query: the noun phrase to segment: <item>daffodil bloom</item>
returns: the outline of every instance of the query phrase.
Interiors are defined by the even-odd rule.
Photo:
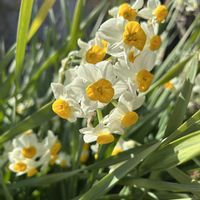
[[[144,1],[142,0],[136,0],[134,4],[133,5],[127,4],[129,3],[124,3],[122,4],[118,7],[113,7],[110,11],[109,9],[109,14],[114,17],[121,17],[125,19],[126,20],[131,21],[135,20],[135,19],[137,15],[138,10],[141,9],[144,3]]]
[[[19,176],[25,174],[29,177],[36,175],[38,172],[37,168],[42,164],[38,162],[31,159],[27,159],[25,160],[16,160],[12,162],[9,165],[9,169],[14,172],[15,172],[17,176]]]
[[[53,165],[55,164],[59,154],[62,147],[62,146],[58,138],[53,132],[49,130],[48,133],[47,137],[45,138],[43,142],[43,146],[44,146],[46,151],[45,152],[41,158],[42,165],[41,169],[42,171],[46,169],[47,168],[49,164]]]
[[[159,28],[155,25],[149,24],[145,22],[141,23],[141,25],[147,36],[147,40],[144,48],[145,49],[153,51],[155,51],[159,49],[162,43],[162,40],[160,35],[156,34],[156,29],[157,29]]]
[[[105,40],[100,40],[99,38],[95,38],[95,39],[90,41],[87,43],[86,43],[79,39],[78,42],[78,44],[80,48],[80,53],[84,63],[87,62],[85,63],[95,64],[104,60],[105,57],[107,52],[108,44]]]
[[[113,71],[113,67],[111,63],[108,61],[102,61],[102,62],[95,64],[97,65],[87,64],[82,65],[78,68],[77,73],[79,78],[82,82],[82,84],[80,84],[78,80],[74,82],[75,83],[71,86],[76,93],[76,94],[80,96],[84,102],[84,105],[80,104],[83,106],[89,107],[94,110],[93,111],[97,109],[97,108],[101,108],[111,102],[114,97],[115,99],[115,84],[117,83],[117,79]]]
[[[38,140],[35,134],[30,131],[25,133],[13,140],[12,145],[13,143],[13,149],[10,153],[9,151],[9,159],[12,160],[26,160],[24,159],[34,160],[39,157],[43,155],[45,150],[43,146]]]
[[[130,89],[129,84],[132,84],[139,92],[143,92],[147,91],[151,84],[153,79],[153,75],[150,71],[153,69],[155,60],[155,55],[153,52],[146,50],[139,55],[137,57],[134,62],[127,66],[127,63],[123,60],[118,60],[120,61],[116,63],[115,66],[116,71],[115,72],[121,81],[122,82],[119,82],[121,88],[123,88],[123,83],[124,85],[124,89],[126,90]]]
[[[138,13],[139,16],[145,19],[148,19],[156,22],[159,23],[163,22],[167,17],[168,13],[168,10],[166,6],[165,5],[161,5],[160,1],[158,0],[148,0],[147,5],[147,7],[140,10]]]
[[[57,157],[55,162],[56,164],[61,166],[62,168],[69,167],[71,166],[70,157],[70,156],[63,152],[60,152]]]
[[[106,122],[107,126],[113,131],[111,132],[123,134],[124,132],[124,128],[127,128],[137,123],[139,116],[137,112],[135,110],[139,108],[144,102],[144,96],[137,96],[136,91],[134,92],[129,92],[127,91],[120,96],[117,106],[110,112],[110,114],[106,117],[105,118],[104,122]]]
[[[71,122],[72,122],[76,121],[77,117],[81,117],[82,114],[79,103],[77,102],[75,98],[75,94],[72,92],[70,87],[64,87],[62,84],[58,83],[52,83],[51,86],[52,89],[55,97],[57,99],[53,102],[52,107],[52,109],[58,116]]]
[[[99,123],[96,127],[88,127],[80,129],[80,133],[84,134],[83,138],[85,143],[90,143],[95,141],[99,144],[108,144],[113,142],[114,140],[114,136],[113,134],[108,127],[106,127],[103,123]]]

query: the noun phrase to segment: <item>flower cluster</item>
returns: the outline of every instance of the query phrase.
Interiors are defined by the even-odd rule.
[[[124,134],[125,129],[137,123],[139,116],[136,110],[144,103],[145,97],[145,93],[149,88],[153,80],[152,70],[155,65],[156,56],[156,52],[160,47],[162,42],[161,37],[158,33],[158,27],[159,23],[163,23],[167,17],[168,11],[165,5],[161,5],[158,0],[148,0],[147,7],[143,7],[143,0],[138,0],[132,5],[125,3],[112,9],[108,13],[113,16],[101,25],[96,33],[95,38],[86,43],[79,39],[78,44],[80,48],[79,54],[81,58],[80,65],[69,69],[65,72],[65,80],[64,84],[58,83],[52,83],[51,86],[56,99],[52,106],[53,111],[60,117],[71,122],[75,121],[79,118],[83,118],[87,120],[87,127],[80,129],[80,133],[84,135],[84,141],[87,143],[96,142],[99,144],[107,144],[114,141],[114,134]],[[97,113],[99,122],[95,125],[94,120]]]
[[[56,136],[50,131],[48,131],[48,134],[44,140],[40,142],[35,134],[31,131],[28,131],[13,140],[9,147],[8,156],[10,164],[9,165],[9,169],[19,175],[27,174],[29,177],[34,175],[38,173],[39,168],[41,172],[42,171],[46,170],[49,164],[51,165],[56,164],[60,165],[62,167],[70,166],[70,157],[63,152],[60,152],[61,146],[61,144]]]

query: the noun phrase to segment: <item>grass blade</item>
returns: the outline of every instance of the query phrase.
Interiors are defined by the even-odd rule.
[[[25,53],[27,41],[27,37],[29,25],[31,17],[32,9],[34,1],[35,0],[22,0],[21,5],[19,17],[17,33],[16,50],[16,66],[15,70],[16,80],[18,83],[20,75],[23,68],[23,64]]]
[[[57,0],[45,0],[41,6],[38,12],[31,25],[28,35],[28,41],[30,41],[30,40],[33,36],[38,30],[46,18],[48,14],[49,11],[52,7],[56,1]]]

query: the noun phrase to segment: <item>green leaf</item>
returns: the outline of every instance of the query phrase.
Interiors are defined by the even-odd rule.
[[[80,198],[78,199],[83,200],[93,200],[97,199],[103,195],[107,192],[121,179],[129,172],[135,168],[138,164],[142,162],[143,158],[144,159],[151,153],[157,149],[160,144],[159,142],[155,144],[146,149],[140,153],[135,155],[133,154],[132,153],[132,158],[127,161],[123,164],[121,165],[115,170],[107,175],[96,184],[87,192]]]
[[[17,83],[19,80],[18,80],[21,74],[23,68],[23,64],[25,53],[27,41],[28,31],[30,21],[31,17],[32,9],[34,1],[35,0],[22,0],[21,4],[19,17],[18,24],[17,32],[16,51],[16,66],[15,71],[16,79]]]
[[[30,41],[30,40],[33,36],[38,30],[43,23],[47,16],[49,11],[52,7],[56,1],[57,0],[45,0],[41,6],[38,12],[31,25],[28,35],[28,41]]]
[[[174,183],[163,181],[153,180],[142,178],[136,179],[128,177],[121,181],[121,183],[128,185],[134,185],[141,188],[151,189],[158,190],[168,191],[179,192],[199,192],[200,188],[200,184],[195,183],[187,184],[182,184]]]
[[[68,50],[72,50],[76,48],[77,44],[77,40],[79,36],[78,34],[80,29],[80,24],[82,12],[82,10],[84,6],[85,0],[77,0],[77,1],[74,13],[72,22],[71,27],[70,34],[69,39],[70,37],[69,41]]]
[[[200,110],[198,110],[195,114],[186,121],[178,128],[171,134],[166,138],[162,145],[168,144],[174,140],[184,136],[188,134],[189,133],[196,131],[200,129]]]
[[[188,72],[188,76],[184,83],[183,88],[182,88],[176,103],[175,103],[173,112],[172,113],[168,122],[165,134],[167,136],[173,132],[180,126],[184,119],[187,108],[190,98],[194,82],[198,67],[198,58],[196,54],[188,63],[186,67],[189,67]]]
[[[182,137],[181,138],[174,141],[163,147],[163,146],[151,155],[151,157],[143,162],[140,169],[142,174],[148,172],[152,170],[159,170],[168,169],[172,167],[174,167],[183,163],[199,155],[200,155],[200,150],[199,146],[200,140],[200,131],[196,131],[196,132],[191,133],[186,136]]]
[[[5,142],[13,138],[19,134],[23,132],[36,127],[43,124],[44,123],[51,119],[54,115],[52,111],[51,106],[52,103],[48,103],[48,104],[44,106],[39,110],[35,113],[28,117],[22,121],[18,123],[0,136],[0,145],[1,145]]]

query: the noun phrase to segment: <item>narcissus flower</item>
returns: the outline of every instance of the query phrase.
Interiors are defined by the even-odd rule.
[[[83,61],[84,62],[92,64],[95,64],[104,60],[105,57],[107,52],[108,44],[105,40],[101,40],[97,38],[94,38],[96,39],[90,41],[87,43],[86,43],[79,39],[78,42],[78,44],[81,49],[80,48],[80,53],[82,57]]]
[[[113,7],[110,11],[109,9],[109,14],[114,17],[121,17],[125,19],[126,20],[131,21],[135,20],[135,19],[137,15],[138,10],[141,9],[144,3],[144,1],[142,0],[137,0],[133,5],[127,4],[129,3],[124,3],[122,4],[118,7]]]
[[[166,6],[165,5],[161,5],[159,0],[148,0],[147,5],[147,7],[140,10],[138,13],[139,16],[145,19],[154,20],[158,23],[160,23],[164,21],[167,17],[168,13],[168,10]]]
[[[99,123],[96,127],[88,127],[80,129],[80,133],[84,134],[83,138],[85,142],[86,143],[90,143],[95,141],[99,144],[108,144],[113,142],[114,140],[114,136],[109,128],[104,125],[103,123]]]
[[[134,86],[139,92],[143,92],[147,91],[151,84],[153,79],[153,74],[150,72],[154,66],[155,59],[154,58],[154,53],[146,50],[147,51],[143,51],[140,55],[139,54],[133,63],[129,65],[128,67],[124,60],[119,60],[119,62],[117,62],[115,66],[116,72],[115,72],[123,82],[121,82],[120,81],[121,87],[123,87],[122,85],[124,82],[124,86],[126,85],[128,90],[130,84],[134,85]]]
[[[119,133],[124,133],[124,128],[127,128],[137,123],[139,117],[138,113],[133,110],[135,110],[139,108],[144,102],[144,96],[137,96],[135,90],[135,93],[131,92],[133,93],[126,91],[128,92],[126,92],[120,96],[117,106],[112,110],[105,121],[107,122],[107,126],[114,132]]]
[[[60,152],[57,156],[55,163],[58,165],[59,165],[63,168],[72,166],[71,165],[70,159],[71,161],[70,156],[63,152]]]
[[[69,87],[65,87],[61,84],[57,83],[52,83],[51,85],[54,95],[56,99],[53,103],[52,106],[52,110],[60,117],[64,119],[68,120],[72,122],[76,121],[77,117],[80,117],[82,113],[80,107],[80,106],[73,96],[73,92]]]

